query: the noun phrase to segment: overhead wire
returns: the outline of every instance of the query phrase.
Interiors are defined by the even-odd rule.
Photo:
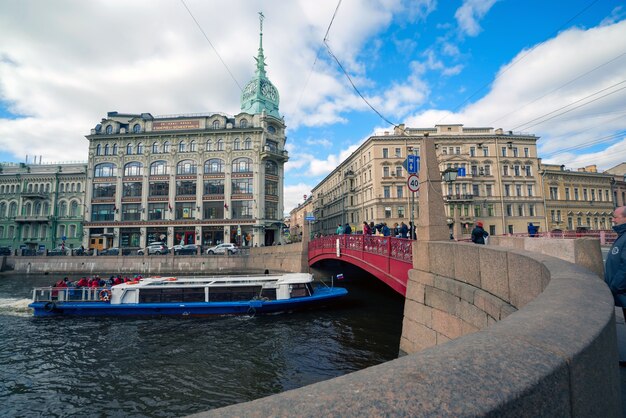
[[[455,112],[462,106],[504,74],[517,64],[523,60],[537,48],[547,42],[547,40],[539,43],[535,45],[531,48],[524,54],[516,59],[502,71],[496,74],[496,76],[490,81],[481,86],[461,103],[454,108],[451,113]],[[593,0],[592,2],[550,34],[548,37],[552,37],[556,34],[563,28],[583,13],[597,2],[599,0]],[[449,112],[441,118],[437,123],[442,121],[449,116]]]
[[[237,80],[234,76],[230,69],[217,50],[210,40],[201,26],[189,8],[186,4],[184,0],[180,0],[180,1],[187,11],[204,37],[216,54],[223,65],[226,69],[232,79],[238,87],[241,92],[243,90],[241,86]]]

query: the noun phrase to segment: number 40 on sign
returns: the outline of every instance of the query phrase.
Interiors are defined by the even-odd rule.
[[[415,192],[419,191],[419,179],[417,175],[413,174],[408,177],[407,183],[408,187],[408,189],[412,192],[416,193]]]

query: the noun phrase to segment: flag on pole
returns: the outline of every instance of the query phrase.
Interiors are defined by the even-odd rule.
[[[342,280],[344,277],[344,275],[342,274],[337,274],[336,276],[337,280]]]

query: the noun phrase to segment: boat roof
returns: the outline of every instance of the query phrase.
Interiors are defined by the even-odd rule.
[[[138,281],[121,283],[112,287],[117,289],[124,288],[158,286],[194,286],[217,285],[231,285],[235,286],[256,285],[260,285],[268,283],[283,284],[296,284],[309,283],[313,281],[313,276],[309,273],[288,273],[284,274],[271,274],[220,276],[198,277],[174,277],[176,276],[158,277],[160,276],[142,278]]]

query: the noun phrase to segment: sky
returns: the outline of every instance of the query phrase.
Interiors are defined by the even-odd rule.
[[[267,75],[280,93],[280,112],[286,122],[289,159],[285,166],[285,213],[297,206],[311,190],[371,135],[391,130],[400,122],[411,128],[426,128],[441,124],[460,124],[470,127],[490,127],[539,136],[538,152],[544,163],[564,164],[570,170],[594,164],[602,171],[626,161],[626,4],[617,0],[341,0],[88,0],[0,0],[0,162],[26,162],[41,157],[44,163],[86,161],[88,145],[85,135],[111,111],[157,115],[221,113],[239,114],[241,89],[254,75],[259,39],[259,12],[263,12],[263,41]]]

